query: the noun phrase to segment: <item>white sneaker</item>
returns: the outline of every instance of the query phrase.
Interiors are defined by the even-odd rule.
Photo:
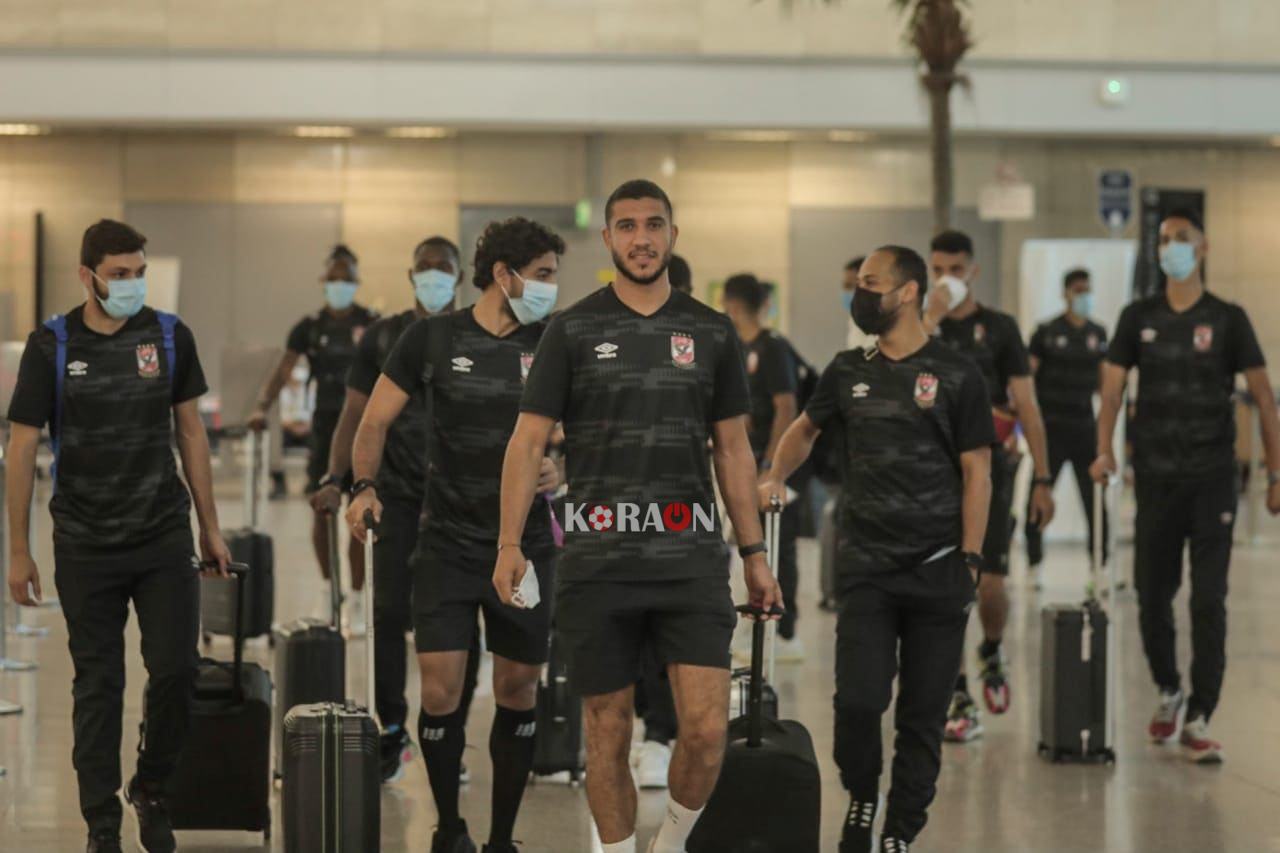
[[[636,770],[637,782],[640,789],[666,789],[668,785],[668,777],[672,751],[669,746],[653,741],[646,741],[640,747]]]
[[[1028,567],[1028,572],[1031,588],[1036,591],[1041,591],[1044,589],[1043,578],[1043,571],[1041,566],[1037,565]]]
[[[332,614],[331,612],[332,608],[327,581],[317,593],[313,614],[313,618],[326,623],[331,621]]]
[[[347,600],[347,610],[350,636],[363,636],[367,630],[367,626],[364,607],[364,590],[353,590]]]
[[[805,660],[805,652],[803,642],[798,636],[788,639],[778,636],[775,645],[775,661],[779,663],[797,663]]]

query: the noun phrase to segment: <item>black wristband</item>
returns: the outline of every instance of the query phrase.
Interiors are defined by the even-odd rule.
[[[353,498],[357,496],[368,489],[375,488],[376,484],[374,480],[365,478],[358,480],[351,486],[349,494]]]
[[[758,553],[765,553],[767,550],[765,543],[762,541],[750,545],[740,546],[738,550],[739,556],[743,559]]]
[[[967,568],[974,570],[980,573],[985,569],[985,559],[982,554],[975,552],[963,552],[962,557]]]
[[[317,484],[318,488],[322,489],[331,486],[340,487],[341,478],[330,473],[325,475]]]
[[[1032,482],[1033,486],[1044,486],[1050,488],[1054,487],[1054,481],[1050,478],[1034,478]]]

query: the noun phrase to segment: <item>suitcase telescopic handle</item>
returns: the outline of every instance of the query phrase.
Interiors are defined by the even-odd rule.
[[[374,631],[374,545],[377,538],[377,525],[372,510],[366,510],[363,519],[367,531],[364,544],[365,562],[365,578],[364,613],[366,628],[366,698],[368,711],[372,717],[375,713],[376,700],[375,691],[375,652]]]
[[[781,616],[785,611],[775,604],[767,613],[763,608],[749,604],[737,606],[736,610],[741,614],[752,617],[752,650],[747,712],[748,724],[748,734],[747,743],[749,747],[760,747],[763,739],[763,698],[764,676],[764,653],[766,626],[773,624],[763,617],[770,616]]]
[[[234,598],[235,598],[233,640],[233,699],[237,705],[244,701],[242,678],[243,652],[244,637],[243,618],[246,579],[249,568],[248,564],[231,562],[227,566],[227,571],[235,583]]]
[[[331,615],[331,625],[335,631],[341,631],[341,573],[342,569],[339,533],[339,519],[338,512],[330,512],[326,516],[328,534],[329,574]]]
[[[776,581],[778,577],[778,567],[780,556],[780,535],[781,517],[784,507],[781,497],[775,494],[770,496],[770,510],[766,513],[765,540],[767,560],[772,577]],[[776,638],[777,626],[775,622],[769,621],[765,628],[765,670],[769,683],[773,683],[775,676],[776,648]]]

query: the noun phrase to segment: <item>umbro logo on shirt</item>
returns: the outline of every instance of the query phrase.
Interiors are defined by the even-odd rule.
[[[855,399],[859,399],[866,398],[870,389],[870,386],[864,383],[860,383],[852,387],[852,397]]]
[[[87,375],[87,363],[80,361],[75,361],[68,364],[68,375],[75,377],[83,376]]]
[[[458,372],[469,373],[473,365],[472,361],[464,356],[460,356],[452,359],[452,369]]]
[[[598,345],[594,348],[598,360],[616,358],[616,353],[619,348],[618,345],[608,342]]]

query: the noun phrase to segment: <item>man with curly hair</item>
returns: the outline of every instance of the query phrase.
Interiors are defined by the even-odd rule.
[[[459,813],[459,773],[465,742],[466,711],[462,704],[469,649],[482,610],[488,647],[494,656],[493,686],[496,708],[489,744],[493,767],[492,814],[486,853],[515,853],[511,835],[533,760],[537,682],[548,651],[551,591],[555,558],[550,512],[544,499],[530,495],[527,517],[514,539],[530,560],[545,595],[534,608],[513,608],[500,601],[489,579],[493,553],[498,549],[499,488],[502,458],[495,450],[512,432],[525,380],[557,293],[558,260],[566,248],[561,238],[536,222],[515,218],[490,224],[476,245],[473,282],[483,292],[472,308],[419,320],[404,332],[389,355],[370,396],[354,443],[352,463],[355,480],[347,519],[357,540],[366,538],[365,512],[385,520],[376,482],[389,428],[417,391],[426,393],[431,409],[432,452],[425,507],[426,518],[413,560],[414,627],[421,679],[419,738],[439,818],[431,853],[474,853],[476,848]],[[536,479],[539,494],[558,486],[558,469],[542,456]]]

